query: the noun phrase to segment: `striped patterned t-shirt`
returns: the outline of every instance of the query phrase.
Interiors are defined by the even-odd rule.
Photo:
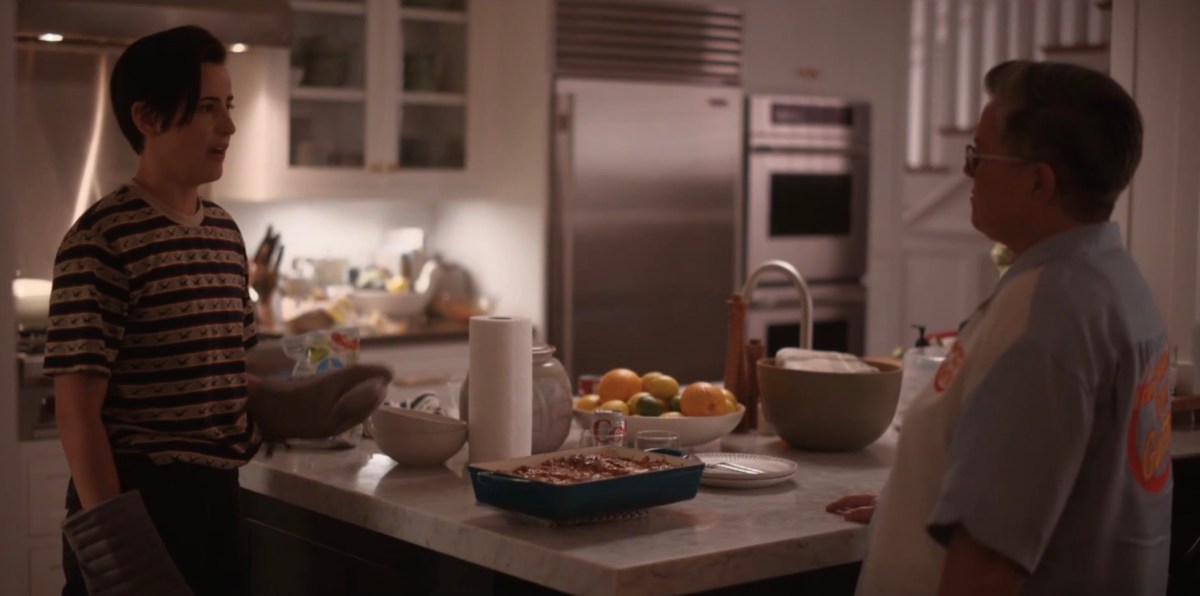
[[[218,468],[234,468],[248,461],[261,441],[245,412],[247,393],[245,354],[256,342],[253,308],[248,293],[248,265],[243,237],[229,214],[214,203],[202,201],[201,208],[190,216],[171,211],[138,185],[131,183],[106,196],[85,212],[68,232],[56,257],[45,363],[46,374],[95,373],[110,378],[101,416],[115,454],[141,454],[157,463],[186,462]]]

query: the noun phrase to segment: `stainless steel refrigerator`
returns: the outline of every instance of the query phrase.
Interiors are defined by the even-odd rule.
[[[551,222],[549,334],[571,375],[600,374],[615,367],[628,367],[640,373],[659,370],[683,382],[723,378],[727,322],[726,304],[741,276],[742,91],[734,87],[571,79],[560,79],[556,82]]]

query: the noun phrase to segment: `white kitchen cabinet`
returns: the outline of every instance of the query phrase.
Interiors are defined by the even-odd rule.
[[[30,459],[25,464],[28,531],[29,537],[56,536],[61,532],[61,524],[66,514],[65,497],[70,475],[65,456],[60,454]]]
[[[27,579],[23,582],[31,596],[41,596],[60,593],[63,585],[61,538],[61,523],[66,513],[65,500],[69,471],[60,443],[56,440],[40,440],[20,443],[20,452],[22,467],[20,491],[24,499],[25,535],[21,537],[27,562]]]
[[[228,64],[233,80],[238,130],[228,152],[223,179],[213,185],[212,195],[219,200],[254,201],[289,199],[387,198],[401,196],[437,197],[470,189],[476,175],[479,147],[477,132],[480,89],[489,79],[480,77],[479,55],[485,51],[469,0],[293,0],[293,40],[291,49],[257,48],[229,57]]]
[[[30,596],[56,596],[61,594],[65,580],[62,567],[62,557],[61,546],[54,546],[31,549],[29,558]]]

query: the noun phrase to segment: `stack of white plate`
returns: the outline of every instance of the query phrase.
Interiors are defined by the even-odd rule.
[[[694,454],[707,465],[701,477],[701,485],[710,487],[733,488],[759,488],[778,484],[788,480],[797,472],[798,465],[791,460],[758,454],[742,453],[727,453],[713,452]]]

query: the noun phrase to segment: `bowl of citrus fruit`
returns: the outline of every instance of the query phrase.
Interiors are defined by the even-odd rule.
[[[731,432],[741,420],[745,409],[731,392],[707,382],[696,382],[683,386],[674,378],[660,372],[652,372],[640,375],[630,369],[619,368],[607,372],[595,388],[595,393],[576,398],[574,402],[574,416],[583,428],[590,428],[594,411],[601,410],[618,411],[625,415],[627,439],[631,442],[638,432],[647,430],[668,431],[678,435],[682,446],[700,445],[717,439]]]

